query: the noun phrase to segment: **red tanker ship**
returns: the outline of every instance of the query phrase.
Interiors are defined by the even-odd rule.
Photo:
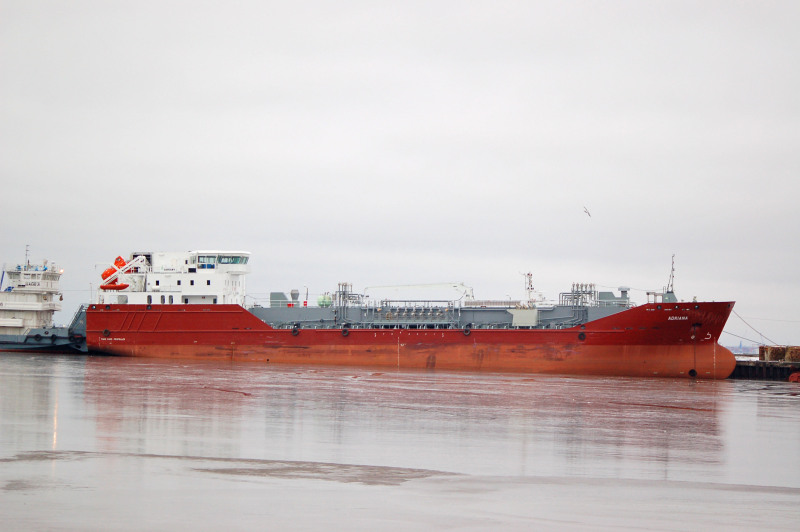
[[[528,276],[528,301],[476,301],[468,288],[456,282],[445,286],[460,297],[404,299],[376,295],[387,287],[354,293],[350,284],[342,282],[333,294],[322,294],[313,307],[294,289],[289,297],[279,291],[271,293],[269,306],[244,306],[248,252],[196,251],[177,253],[134,253],[128,261],[119,258],[104,276],[105,289],[100,291],[98,302],[87,307],[87,344],[89,351],[124,356],[245,361],[286,364],[341,365],[371,367],[598,375],[680,377],[722,379],[729,377],[736,364],[733,354],[717,343],[734,302],[679,302],[670,288],[652,296],[649,303],[633,307],[623,286],[619,293],[598,291],[593,284],[575,284],[554,303],[543,303],[534,298]],[[443,288],[427,285],[422,291]]]

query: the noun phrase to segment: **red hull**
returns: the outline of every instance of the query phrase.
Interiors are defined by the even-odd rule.
[[[92,305],[87,311],[87,345],[90,351],[116,355],[163,358],[250,361],[275,363],[445,369],[480,371],[634,376],[689,377],[725,379],[733,372],[736,362],[731,352],[716,342],[734,303],[710,303],[648,304],[573,328],[556,330],[532,329],[352,329],[344,333],[343,329],[300,329],[295,335],[291,329],[274,329],[238,305],[151,305]]]

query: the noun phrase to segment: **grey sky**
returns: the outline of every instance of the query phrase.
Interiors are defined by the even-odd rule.
[[[249,292],[259,298],[271,290],[308,287],[312,294],[334,289],[337,281],[351,281],[357,290],[369,285],[461,281],[475,288],[476,297],[521,297],[524,271],[533,271],[535,286],[553,298],[575,281],[656,290],[667,284],[671,255],[676,253],[676,292],[681,299],[737,300],[736,312],[775,342],[800,344],[797,176],[800,169],[800,5],[796,2],[135,2],[37,2],[0,0],[0,173],[2,185],[0,260],[19,261],[30,243],[33,257],[56,260],[66,268],[64,322],[97,284],[103,263],[135,250],[244,249],[253,253]],[[760,337],[733,315],[726,330],[756,340]],[[646,302],[644,292],[633,291],[635,301]],[[740,340],[724,334],[727,346]]]

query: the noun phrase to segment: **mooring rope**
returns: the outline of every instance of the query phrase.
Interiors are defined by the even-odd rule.
[[[744,323],[760,336],[765,339],[769,341],[773,345],[779,345],[769,338],[764,335],[764,334],[757,330],[740,316],[734,309],[732,312],[735,315]],[[755,342],[758,343],[763,345],[763,342]],[[731,334],[734,336],[731,332],[726,334]],[[753,341],[752,339],[747,341]],[[741,338],[743,337],[738,337]],[[745,339],[747,338],[742,338]]]

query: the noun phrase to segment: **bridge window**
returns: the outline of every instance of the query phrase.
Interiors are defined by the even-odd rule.
[[[198,267],[201,269],[211,269],[215,268],[216,261],[217,257],[215,256],[204,256],[200,255],[202,256],[198,256]]]
[[[219,264],[247,264],[248,257],[244,256],[240,256],[221,255],[219,258]]]

